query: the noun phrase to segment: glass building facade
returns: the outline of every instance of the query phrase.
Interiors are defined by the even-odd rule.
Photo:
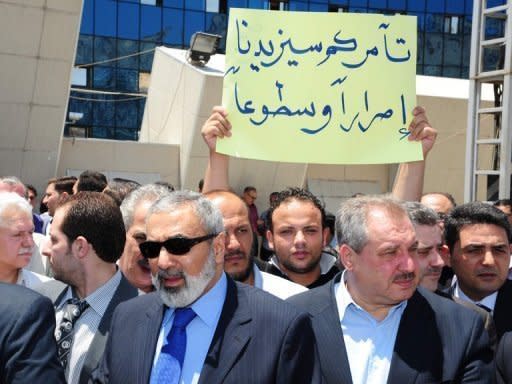
[[[473,0],[311,0],[293,1],[231,0],[84,0],[84,4],[68,111],[82,113],[82,118],[66,123],[65,135],[123,140],[137,140],[146,98],[140,95],[147,91],[152,63],[154,48],[161,45],[178,48],[187,48],[193,32],[200,31],[223,35],[219,51],[224,51],[228,16],[230,7],[300,11],[329,12],[357,12],[393,14],[397,13],[418,16],[418,44],[417,73],[423,75],[468,78],[469,67]],[[489,35],[501,33],[502,24],[485,26]],[[498,60],[497,56],[489,59],[489,67]]]

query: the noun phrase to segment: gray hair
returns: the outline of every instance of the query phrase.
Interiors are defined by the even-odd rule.
[[[12,192],[0,192],[0,227],[6,227],[10,225],[10,220],[12,219],[13,211],[24,214],[32,220],[32,207],[28,201],[20,196],[16,193]]]
[[[170,194],[169,190],[163,186],[155,184],[149,184],[137,188],[130,192],[123,201],[120,207],[122,213],[125,229],[128,230],[132,226],[134,218],[135,210],[140,203],[147,201],[154,202]]]
[[[400,201],[388,195],[374,196],[370,195],[347,199],[342,203],[336,215],[335,231],[337,240],[339,245],[345,244],[351,247],[355,252],[359,253],[368,242],[367,217],[370,210],[374,208],[381,208],[387,210],[394,216],[408,216],[406,211]]]
[[[153,214],[170,212],[178,208],[187,205],[191,205],[200,221],[201,225],[207,234],[217,234],[224,231],[223,218],[218,208],[208,199],[201,194],[194,192],[185,190],[183,191],[177,191],[169,193],[164,197],[155,202],[149,209],[146,218]]]
[[[404,208],[406,209],[412,222],[415,226],[420,225],[433,226],[437,224],[440,220],[440,218],[436,212],[432,209],[418,202],[413,202],[409,201],[403,203]]]
[[[19,185],[23,187],[24,195],[26,198],[27,196],[27,190],[25,184],[18,178],[14,176],[7,176],[3,177],[0,177],[0,182],[9,186],[12,188]]]

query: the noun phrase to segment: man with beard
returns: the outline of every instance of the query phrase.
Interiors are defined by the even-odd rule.
[[[401,203],[390,198],[367,196],[346,200],[336,215],[336,234],[338,241],[340,258],[346,270],[328,284],[288,299],[292,303],[309,311],[318,345],[323,377],[326,383],[351,383],[358,384],[467,382],[484,384],[491,382],[492,353],[482,319],[474,312],[422,289],[416,289],[419,279],[417,260],[417,242],[413,225]]]
[[[209,200],[196,192],[178,191],[157,201],[149,210],[146,220],[146,235],[148,240],[139,245],[143,255],[149,259],[156,291],[122,304],[116,311],[103,361],[96,375],[96,382],[121,383],[133,382],[144,383],[242,383],[317,383],[321,381],[315,352],[316,348],[308,316],[269,294],[232,280],[224,273],[225,236],[221,214]]]
[[[49,257],[55,279],[59,280],[68,285],[57,284],[53,282],[44,283],[39,290],[54,302],[57,326],[55,334],[57,340],[59,357],[65,370],[67,382],[71,384],[88,382],[92,371],[96,368],[103,353],[114,309],[121,302],[137,296],[138,290],[131,285],[117,268],[116,263],[122,252],[125,242],[125,232],[121,212],[115,202],[107,195],[97,192],[81,192],[72,196],[56,209],[50,233],[50,240],[42,252]]]
[[[285,299],[289,296],[303,292],[306,288],[290,281],[268,273],[260,271],[251,252],[253,240],[251,225],[249,219],[247,206],[242,199],[232,192],[216,190],[204,194],[220,211],[223,217],[223,222],[226,234],[226,249],[224,259],[224,270],[234,280],[260,288],[280,298]]]
[[[127,195],[120,206],[126,231],[126,241],[123,253],[119,261],[119,265],[121,270],[130,283],[141,291],[146,293],[151,292],[154,288],[152,284],[150,270],[148,260],[142,256],[138,245],[146,240],[145,227],[145,217],[150,206],[158,199],[169,194],[169,190],[163,186],[155,184],[149,184],[137,188]]]

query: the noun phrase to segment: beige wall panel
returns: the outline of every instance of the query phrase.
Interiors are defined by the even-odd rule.
[[[23,165],[21,171],[21,179],[25,182],[33,184],[37,188],[41,196],[44,192],[47,180],[51,177],[48,175],[54,175],[57,153],[56,151],[28,151],[24,153],[23,160]]]
[[[20,177],[21,173],[23,158],[23,153],[18,150],[4,149],[0,149],[0,175],[12,175]]]
[[[19,6],[12,4],[7,4],[0,1],[0,24],[5,31],[16,31],[16,33],[0,33],[0,52],[26,56],[38,56],[40,39],[43,21],[43,10],[35,8]]]
[[[26,145],[26,149],[35,150],[41,150],[56,151],[63,133],[63,120],[64,110],[62,107],[58,107],[34,105],[31,110],[29,128]]]
[[[40,7],[44,6],[46,0],[1,0],[2,3],[13,4],[21,6],[32,7]]]
[[[67,13],[59,11],[47,10],[45,14],[43,33],[41,40],[41,45],[40,54],[41,58],[56,59],[66,61],[74,59],[74,55],[70,55],[70,52],[74,52],[76,44],[76,35],[71,33],[69,34],[63,33],[63,31],[73,31],[76,26],[76,21],[77,15],[72,13]]]
[[[82,0],[46,0],[46,5],[48,9],[66,11],[76,13],[81,13],[82,11]]]
[[[33,102],[37,104],[56,106],[66,105],[69,93],[69,87],[71,64],[67,62],[40,59],[42,60],[38,60],[37,75]]]
[[[33,58],[20,56],[6,55],[0,53],[0,103],[4,102],[23,103],[29,103],[32,99],[36,70],[37,59]]]
[[[29,123],[30,110],[28,104],[0,104],[0,148],[5,149],[20,149],[24,148],[25,138]]]

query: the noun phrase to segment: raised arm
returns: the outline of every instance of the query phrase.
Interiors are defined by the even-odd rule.
[[[216,189],[229,190],[228,172],[229,168],[229,156],[216,152],[216,147],[217,139],[231,136],[231,125],[227,117],[227,113],[224,107],[220,106],[215,106],[212,110],[212,114],[204,124],[201,131],[202,136],[209,149],[209,159],[204,178],[203,193]]]
[[[432,148],[436,140],[437,134],[437,130],[431,127],[424,108],[416,106],[413,111],[414,118],[409,126],[409,130],[411,133],[408,138],[411,141],[421,141],[424,159],[420,161],[410,162],[400,164],[393,188],[392,193],[394,197],[408,201],[419,201],[423,192],[423,188],[426,160],[428,154]]]

